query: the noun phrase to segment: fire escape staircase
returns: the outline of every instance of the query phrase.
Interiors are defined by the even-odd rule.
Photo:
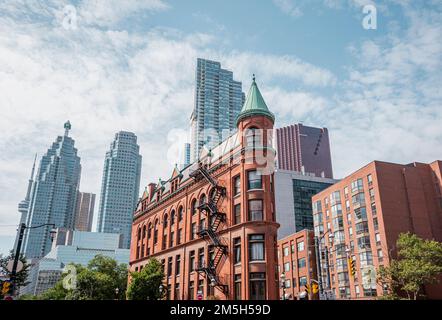
[[[207,202],[200,204],[198,208],[201,212],[206,214],[208,218],[208,222],[207,226],[201,228],[198,234],[200,237],[205,238],[213,249],[213,256],[209,258],[209,263],[205,266],[201,266],[196,270],[205,274],[209,280],[211,284],[218,288],[226,295],[228,291],[228,286],[222,283],[218,274],[218,268],[221,264],[225,256],[228,252],[228,246],[223,241],[218,232],[221,223],[226,221],[226,214],[218,211],[218,203],[223,196],[225,196],[226,192],[225,188],[218,185],[217,181],[211,176],[206,167],[200,164],[197,170],[191,173],[191,177],[197,180],[204,178],[209,182],[214,189]]]

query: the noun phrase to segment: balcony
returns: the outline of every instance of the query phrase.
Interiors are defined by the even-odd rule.
[[[351,191],[351,194],[352,196],[362,192],[364,192],[363,186],[359,186],[355,188],[354,187]]]

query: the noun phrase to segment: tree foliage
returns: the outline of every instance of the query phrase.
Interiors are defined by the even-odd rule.
[[[164,296],[164,292],[160,292],[160,286],[162,283],[164,278],[164,274],[161,263],[155,258],[149,260],[146,266],[139,272],[131,272],[131,278],[130,283],[128,287],[127,294],[127,298],[130,300],[156,300],[160,299]]]
[[[79,265],[74,265],[76,270],[76,288],[68,290],[64,288],[63,283],[64,278],[70,274],[65,275],[55,286],[41,295],[40,299],[51,300],[103,300],[122,299],[126,290],[128,273],[126,264],[119,264],[113,259],[102,255],[98,255],[90,261],[87,267]]]
[[[392,259],[389,266],[385,267],[380,267],[378,271],[378,280],[382,285],[387,287],[389,294],[386,296],[392,299],[399,298],[399,293],[404,293],[408,299],[417,299],[421,293],[424,285],[435,284],[438,282],[438,278],[442,273],[442,243],[432,240],[424,240],[413,234],[409,233],[404,233],[399,235],[397,242],[397,253],[398,259]]]
[[[21,254],[19,258],[19,260],[23,263],[23,267],[20,271],[16,273],[16,278],[15,282],[16,284],[16,288],[18,288],[27,284],[27,279],[29,272],[30,266],[27,262],[23,254]],[[7,270],[7,265],[9,261],[14,259],[14,253],[11,251],[9,255],[7,256],[0,255],[0,275],[5,276],[10,279],[12,273]],[[0,292],[0,298],[3,298],[1,291]]]

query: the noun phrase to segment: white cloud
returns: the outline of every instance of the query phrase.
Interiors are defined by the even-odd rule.
[[[298,17],[302,15],[302,12],[300,8],[296,5],[294,0],[273,0],[274,4],[283,12],[293,17]]]

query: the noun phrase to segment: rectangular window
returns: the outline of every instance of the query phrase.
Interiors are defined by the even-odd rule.
[[[356,234],[358,235],[364,233],[368,233],[369,229],[368,227],[368,223],[367,221],[363,221],[361,222],[356,224],[355,226],[356,230]]]
[[[181,263],[180,255],[177,255],[175,259],[175,275],[180,275],[180,271]]]
[[[168,259],[167,274],[168,277],[172,276],[172,257],[169,257]]]
[[[289,272],[290,270],[290,262],[286,262],[285,264],[284,262],[284,272]]]
[[[264,273],[250,273],[250,300],[265,300],[266,298],[266,274]]]
[[[297,244],[297,248],[298,252],[304,251],[305,245],[304,246],[304,241],[299,242]]]
[[[235,300],[241,300],[242,296],[241,295],[241,275],[236,274],[234,278],[234,282],[235,289],[234,294]]]
[[[367,176],[368,185],[371,186],[373,181],[372,180],[372,175],[370,174],[368,175]]]
[[[234,263],[236,264],[241,262],[241,237],[240,239],[239,237],[234,239]]]
[[[234,196],[239,195],[241,190],[241,184],[240,177],[239,175],[235,177],[234,178]]]
[[[256,234],[252,235],[249,235],[249,253],[250,261],[264,261],[265,259],[264,235],[262,234]]]
[[[305,258],[302,258],[298,259],[298,268],[300,269],[305,267],[306,265],[306,260]]]
[[[199,294],[203,295],[204,293],[204,280],[200,279],[202,280],[198,280],[198,294]]]
[[[182,240],[182,229],[178,229],[177,238],[177,245],[181,244]]]
[[[205,263],[204,258],[204,248],[200,248],[198,251],[198,264],[200,268],[203,268]]]
[[[174,232],[171,232],[170,235],[169,247],[173,247],[174,245]]]
[[[195,221],[193,224],[192,222],[191,238],[191,240],[195,239],[195,238],[197,231],[197,226]]]
[[[263,219],[263,204],[262,200],[249,200],[249,221],[262,221]]]
[[[379,244],[380,244],[381,240],[381,237],[379,233],[376,233],[375,235],[376,243]]]
[[[255,189],[262,189],[262,176],[257,172],[259,171],[248,171],[248,190]]]
[[[189,268],[190,272],[194,271],[195,269],[195,251],[191,251],[189,257]]]
[[[363,181],[362,179],[358,179],[356,180],[351,183],[352,193],[359,192],[359,191],[363,191]]]
[[[284,247],[283,250],[283,254],[284,256],[288,256],[289,254],[289,248],[288,247]]]
[[[238,224],[241,223],[241,206],[242,205],[238,204],[234,206],[234,224]]]
[[[178,283],[175,284],[175,288],[174,299],[176,300],[180,300],[180,284]]]
[[[190,300],[194,300],[195,298],[195,285],[194,281],[191,281],[189,282],[189,286],[188,291],[189,289],[188,295],[188,299]]]
[[[299,286],[301,287],[307,285],[307,277],[303,276],[304,277],[300,277],[299,280]]]

